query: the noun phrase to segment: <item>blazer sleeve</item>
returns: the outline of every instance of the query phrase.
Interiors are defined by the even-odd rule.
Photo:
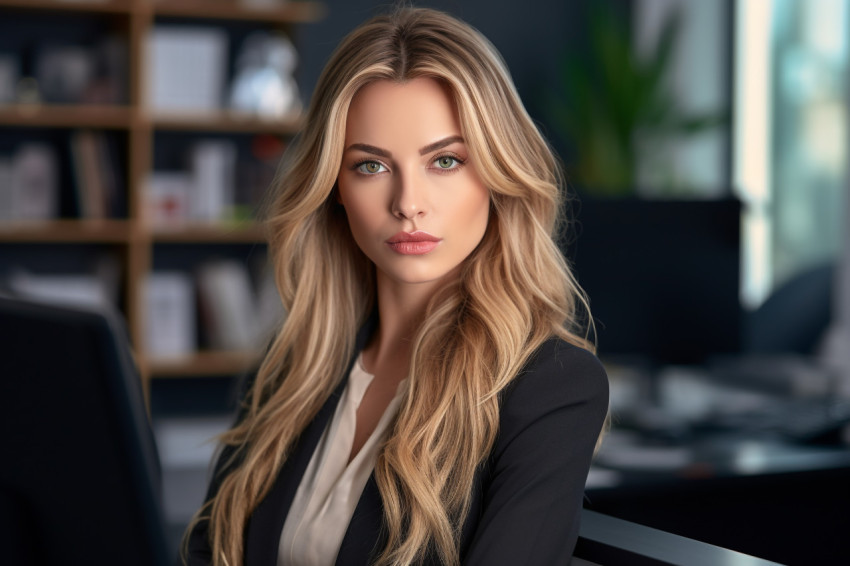
[[[483,487],[482,509],[473,538],[463,560],[464,566],[548,566],[569,564],[576,543],[585,483],[596,443],[608,412],[608,381],[604,369],[593,354],[554,338],[544,344],[503,396],[499,434],[490,457],[488,480]]]

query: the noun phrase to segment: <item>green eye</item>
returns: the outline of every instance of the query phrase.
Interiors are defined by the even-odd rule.
[[[385,170],[383,165],[375,161],[367,161],[362,163],[357,166],[358,171],[365,174],[376,174],[381,172]]]
[[[435,161],[438,167],[442,169],[451,169],[457,166],[458,162],[456,158],[449,156],[444,156],[436,159]]]

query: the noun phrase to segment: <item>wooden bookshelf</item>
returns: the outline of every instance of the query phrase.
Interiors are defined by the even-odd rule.
[[[260,226],[254,223],[235,224],[231,225],[223,224],[207,224],[195,223],[163,228],[153,228],[150,233],[152,240],[157,243],[265,243],[265,236]]]
[[[180,17],[178,18],[233,20],[263,22],[272,22],[280,24],[308,23],[321,20],[325,15],[325,9],[323,5],[314,2],[302,1],[288,1],[275,8],[266,8],[252,7],[240,4],[237,0],[155,0],[151,6],[152,13],[159,17]]]
[[[264,244],[265,238],[262,228],[254,223],[183,223],[165,227],[152,226],[146,219],[145,185],[154,165],[158,134],[239,139],[255,135],[272,135],[287,139],[297,132],[303,118],[299,114],[266,120],[225,110],[198,114],[186,113],[175,114],[151,113],[143,104],[145,88],[145,40],[152,27],[162,22],[174,26],[197,21],[200,25],[227,28],[229,23],[290,34],[298,24],[320,20],[327,11],[322,3],[310,0],[291,0],[271,9],[255,9],[234,0],[0,0],[0,34],[14,29],[16,18],[22,15],[29,25],[43,17],[47,31],[66,15],[83,22],[99,22],[108,33],[122,36],[126,43],[126,103],[106,105],[78,104],[0,104],[0,132],[33,132],[34,139],[50,139],[58,151],[68,151],[68,140],[77,129],[108,133],[109,139],[118,141],[121,184],[126,190],[123,201],[126,215],[102,220],[63,218],[47,221],[0,220],[0,253],[20,245],[100,246],[117,249],[121,264],[121,300],[146,392],[153,378],[239,374],[258,362],[257,353],[201,351],[177,360],[152,360],[145,348],[144,282],[156,265],[154,254],[173,249],[215,250]],[[49,44],[53,38],[46,31],[42,43]],[[64,179],[61,191],[72,191]],[[75,199],[65,194],[65,203]],[[39,45],[38,36],[31,43]]]
[[[149,372],[152,377],[165,378],[203,377],[211,375],[223,375],[240,374],[251,369],[259,363],[259,354],[255,352],[200,351],[190,356],[171,359],[148,359]]]
[[[20,105],[0,106],[0,126],[14,126],[32,128],[81,128],[111,130],[126,130],[132,127],[144,127],[165,131],[244,133],[265,133],[277,135],[293,135],[301,125],[301,115],[273,119],[228,112],[190,114],[178,115],[158,114],[150,115],[137,113],[128,106],[107,106],[30,104]]]
[[[37,0],[0,0],[0,8],[57,12],[103,14],[120,14],[143,13],[165,18],[180,18],[245,21],[266,24],[270,23],[286,25],[315,22],[325,17],[326,10],[323,4],[307,0],[291,0],[276,7],[252,7],[237,0]]]
[[[152,127],[159,131],[210,132],[241,133],[265,133],[277,135],[291,135],[296,133],[301,124],[301,116],[291,116],[280,118],[260,118],[248,115],[230,112],[218,112],[216,113],[172,115],[164,114],[155,114],[146,118],[150,123]]]
[[[0,0],[0,8],[35,10],[57,12],[104,14],[129,14],[134,0],[78,0],[74,1],[48,0]]]
[[[67,244],[82,243],[104,243],[125,244],[130,241],[132,226],[130,222],[123,220],[53,220],[49,221],[17,221],[0,223],[0,242],[11,243],[63,243]]]
[[[110,130],[126,130],[132,126],[134,110],[127,106],[60,105],[29,104],[21,105],[0,106],[0,126],[19,126],[31,128],[86,128]]]

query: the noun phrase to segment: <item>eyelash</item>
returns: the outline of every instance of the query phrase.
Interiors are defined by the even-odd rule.
[[[437,166],[436,168],[441,174],[445,174],[452,173],[460,169],[465,164],[465,160],[460,158],[458,155],[451,153],[446,153],[436,156],[432,161],[432,163],[436,163],[442,159],[447,158],[454,160],[455,164],[451,167],[447,169]]]
[[[384,164],[374,159],[364,159],[356,162],[352,167],[353,170],[367,176],[375,175],[389,170],[389,168]],[[437,170],[440,174],[446,174],[451,173],[459,169],[465,165],[465,160],[461,158],[457,155],[452,153],[447,153],[436,156],[431,162],[432,164],[437,162],[442,159],[449,158],[455,162],[454,166],[447,168],[442,168],[438,166],[433,169]],[[380,171],[373,173],[366,172],[360,170],[363,165],[374,163],[385,169],[385,171]]]
[[[355,163],[352,168],[354,171],[364,175],[369,176],[375,175],[385,171],[380,171],[375,173],[371,173],[359,170],[365,165],[368,164],[373,163],[377,164],[386,170],[390,169],[388,167],[379,161],[372,159],[364,159]]]

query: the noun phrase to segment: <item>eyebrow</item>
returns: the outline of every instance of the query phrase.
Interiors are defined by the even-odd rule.
[[[393,156],[389,151],[370,145],[362,143],[354,143],[346,148],[346,152],[350,150],[355,149],[359,150],[376,155],[389,159]]]
[[[422,147],[419,151],[419,155],[424,155],[455,143],[464,143],[463,137],[458,135],[453,135],[442,139]],[[347,147],[345,151],[356,149],[382,157],[389,159],[393,157],[390,151],[371,145],[362,143],[354,143]]]
[[[455,143],[461,143],[464,141],[463,137],[458,135],[453,135],[425,146],[419,150],[420,155],[424,155],[442,148]]]

